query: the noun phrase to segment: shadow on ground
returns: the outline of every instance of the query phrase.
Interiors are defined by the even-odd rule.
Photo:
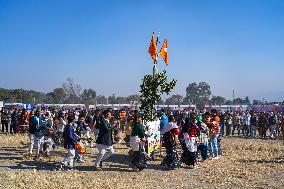
[[[284,164],[284,157],[280,157],[272,160],[241,160],[238,162],[245,163],[256,163],[265,164],[265,163],[269,164],[271,163]]]

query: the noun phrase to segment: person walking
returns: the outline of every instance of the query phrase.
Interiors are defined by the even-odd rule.
[[[131,165],[134,171],[141,171],[145,168],[147,167],[146,160],[145,152],[144,147],[146,139],[145,138],[145,134],[144,129],[142,123],[142,119],[140,119],[136,116],[135,115],[133,122],[132,130],[131,133],[130,142],[132,150],[132,156]]]
[[[35,133],[36,127],[35,122],[34,111],[31,111],[29,117],[29,130],[28,128],[29,136],[29,154],[31,157],[33,149],[35,142]]]
[[[60,164],[61,169],[65,170],[66,167],[68,171],[69,170],[73,170],[75,154],[75,146],[77,142],[77,138],[74,129],[74,121],[75,117],[71,116],[70,115],[67,119],[68,123],[64,128],[63,135],[64,143],[64,147],[67,151],[67,155],[64,159]]]
[[[166,150],[166,156],[162,161],[161,166],[165,165],[169,168],[171,169],[178,168],[180,167],[180,163],[176,148],[179,142],[178,143],[178,138],[179,130],[177,125],[176,125],[174,117],[172,115],[170,116],[169,117],[169,123],[163,127],[161,133],[163,136],[163,140]]]
[[[36,153],[35,160],[37,160],[39,159],[39,155],[43,153],[43,149],[44,135],[44,127],[42,118],[42,114],[41,110],[37,110],[35,116],[34,115],[35,132],[34,136],[35,136],[36,149]]]
[[[169,122],[168,117],[166,114],[164,109],[161,110],[162,113],[160,125],[160,130],[162,130],[168,123]]]
[[[192,168],[195,168],[195,166],[197,162],[197,158],[198,154],[197,155],[198,147],[197,138],[200,134],[200,128],[197,126],[201,124],[197,120],[197,115],[195,112],[191,114],[191,120],[188,119],[190,118],[186,118],[184,126],[182,132],[183,132],[184,140],[182,144],[182,148],[183,152],[182,154],[181,161]]]
[[[103,117],[104,117],[99,127],[98,126],[99,131],[96,143],[97,143],[98,154],[96,160],[95,166],[95,170],[99,171],[102,170],[102,162],[110,157],[114,154],[113,141],[113,131],[114,127],[113,126],[110,122],[110,120],[112,116],[110,110],[105,110],[103,113]],[[106,155],[106,151],[108,152]]]

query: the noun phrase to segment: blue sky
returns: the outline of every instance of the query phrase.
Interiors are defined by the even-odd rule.
[[[0,63],[1,67],[0,82],[0,87],[33,89],[47,92],[61,86],[67,77],[71,77],[81,84],[83,88],[94,88],[98,94],[122,96],[138,93],[141,80],[144,75],[152,72],[152,62],[150,56],[147,52],[152,32],[161,32],[161,41],[168,37],[169,67],[164,66],[164,62],[160,60],[158,67],[159,71],[166,69],[170,78],[178,79],[177,85],[172,94],[178,93],[184,95],[186,86],[191,82],[205,81],[210,84],[214,95],[219,95],[231,99],[233,88],[237,97],[243,97],[247,95],[252,99],[283,100],[284,94],[284,79],[283,75],[284,67],[284,0],[165,0],[157,1],[146,0],[142,1],[124,0],[29,0],[0,0]]]

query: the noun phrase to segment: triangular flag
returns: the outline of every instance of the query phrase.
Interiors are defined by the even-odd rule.
[[[167,40],[166,38],[160,51],[161,58],[162,57],[163,58],[167,66],[168,64],[168,57],[167,44]]]
[[[149,51],[148,51],[150,54],[153,60],[156,61],[157,59],[157,49],[156,42],[154,37],[154,33],[153,31],[152,36],[151,43],[150,44]]]

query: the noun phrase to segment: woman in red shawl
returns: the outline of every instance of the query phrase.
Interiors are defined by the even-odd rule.
[[[178,138],[179,130],[177,125],[173,116],[169,116],[169,124],[168,122],[162,130],[161,133],[163,136],[163,140],[166,150],[166,156],[163,160],[161,164],[161,165],[165,165],[169,168],[171,169],[178,168],[180,167],[180,163],[178,155],[176,149],[177,144],[178,146]]]

